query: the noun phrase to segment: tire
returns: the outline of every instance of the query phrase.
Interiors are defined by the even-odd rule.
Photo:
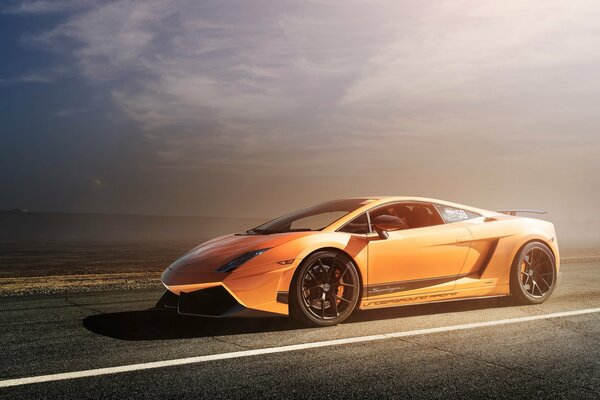
[[[531,304],[540,304],[547,300],[556,286],[557,276],[555,256],[545,244],[536,241],[527,244],[521,248],[514,260],[511,268],[510,285],[511,294],[516,303],[528,305]]]
[[[360,281],[356,265],[350,258],[339,252],[323,250],[313,253],[304,260],[298,268],[291,283],[290,292],[290,316],[304,324],[315,326],[332,326],[342,322],[352,313],[358,302],[360,295]]]

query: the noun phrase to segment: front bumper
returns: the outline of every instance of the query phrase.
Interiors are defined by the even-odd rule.
[[[280,314],[259,310],[249,309],[241,304],[222,286],[216,286],[205,289],[189,292],[181,292],[177,295],[167,290],[156,304],[155,308],[164,308],[177,309],[179,314],[197,316],[218,318],[223,317],[257,317],[280,316]]]
[[[190,271],[176,271],[169,268],[162,275],[162,282],[165,287],[172,295],[169,303],[172,308],[176,308],[180,314],[198,315],[217,317],[231,316],[282,315],[288,315],[288,304],[278,295],[283,291],[288,292],[295,266],[291,265],[279,266],[265,265],[245,270],[240,269],[230,273]]]

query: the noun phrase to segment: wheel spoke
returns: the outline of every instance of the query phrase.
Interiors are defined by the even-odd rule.
[[[542,275],[540,275],[540,279],[544,282],[548,289],[550,289],[551,286]]]
[[[332,295],[333,299],[332,304],[333,304],[334,310],[336,314],[336,316],[339,316],[338,308],[337,306],[337,302],[335,298],[335,295]]]
[[[342,273],[341,273],[339,278],[338,281],[341,281],[343,278],[345,274],[348,270],[348,265],[346,265],[346,267]]]
[[[548,265],[548,261],[543,261],[545,262],[540,263],[533,268],[540,269],[542,266],[547,265]]]
[[[325,266],[323,263],[321,258],[318,259],[321,269],[322,283],[328,282],[328,274],[326,270],[325,271]]]
[[[332,282],[332,278],[335,278],[335,276],[334,272],[336,268],[336,261],[334,257],[331,257],[331,264],[328,271],[327,276],[328,282]]]
[[[317,300],[319,296],[318,294],[315,294],[310,291],[309,290],[309,295],[305,296],[306,301],[310,304],[311,303]]]
[[[533,249],[537,251],[537,258],[535,262],[536,267],[539,263],[540,263],[542,255],[542,251],[539,249]]]
[[[535,250],[536,250],[535,248],[531,250],[530,266],[531,264],[532,266],[536,264],[535,254],[536,256]]]
[[[335,294],[334,295],[335,298],[345,302],[350,303],[350,300],[348,300]]]
[[[312,290],[320,287],[320,285],[316,285],[314,286],[308,287],[304,287],[303,290]]]
[[[318,279],[316,277],[313,273],[312,270],[308,270],[308,273],[314,281],[320,284],[324,283],[322,282]]]
[[[339,282],[339,285],[342,286],[354,288],[354,285],[343,282]]]

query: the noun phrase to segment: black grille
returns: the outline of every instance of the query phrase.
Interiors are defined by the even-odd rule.
[[[223,286],[217,286],[211,288],[187,293],[181,292],[179,298],[178,309],[179,313],[197,315],[218,316],[223,315],[239,304]]]

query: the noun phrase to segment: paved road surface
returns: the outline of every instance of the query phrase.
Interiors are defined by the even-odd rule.
[[[528,398],[596,399],[600,397],[600,312],[579,315],[340,345],[89,377],[0,388],[0,399],[63,398],[234,398],[255,399],[295,397],[305,399],[340,398],[440,398]],[[160,295],[159,289],[122,292],[101,292],[63,296],[33,296],[0,299],[0,380],[142,363],[289,345],[523,317],[600,307],[600,264],[563,265],[562,282],[549,301],[541,306],[514,306],[505,299],[471,300],[355,313],[345,324],[325,329],[304,328],[284,319],[215,320],[183,317],[164,310],[148,310]]]

